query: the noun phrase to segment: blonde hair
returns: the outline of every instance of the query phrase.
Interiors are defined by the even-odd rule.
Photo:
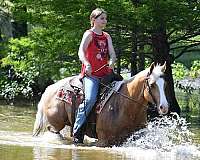
[[[95,8],[97,9],[93,10],[90,16],[90,23],[92,28],[94,25],[94,24],[93,20],[98,18],[99,16],[103,14],[103,13],[107,15],[107,13],[104,9],[100,8]]]

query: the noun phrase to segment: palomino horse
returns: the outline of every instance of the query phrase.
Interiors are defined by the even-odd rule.
[[[168,103],[165,94],[165,82],[163,78],[164,73],[166,68],[166,63],[162,65],[156,64],[158,65],[151,64],[151,66],[135,75],[134,77],[124,82],[118,92],[114,93],[107,102],[101,112],[96,116],[96,122],[97,146],[103,146],[101,147],[116,145],[120,144],[129,136],[135,131],[146,126],[147,120],[147,105],[149,101],[154,104],[160,114],[166,114],[168,111]],[[69,104],[60,100],[56,99],[57,92],[62,85],[72,77],[68,77],[54,84],[49,86],[45,91],[38,105],[38,110],[34,127],[33,135],[38,135],[42,128],[43,128],[48,124],[54,131],[59,133],[66,125],[70,126],[72,125],[71,118],[72,106]],[[86,129],[86,135],[90,135],[88,131]]]

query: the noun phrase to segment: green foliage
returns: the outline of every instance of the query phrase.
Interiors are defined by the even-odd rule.
[[[11,39],[8,46],[7,52],[7,56],[1,60],[2,64],[1,63],[2,67],[6,68],[10,68],[9,71],[14,70],[14,73],[9,73],[9,75],[11,80],[6,80],[7,75],[4,75],[4,80],[6,81],[1,80],[1,90],[0,95],[8,99],[12,99],[16,96],[18,95],[22,95],[26,97],[28,97],[32,96],[33,92],[31,87],[35,82],[33,81],[36,76],[38,76],[38,73],[36,69],[34,64],[33,53],[32,49],[34,48],[35,44],[28,38],[21,38],[20,40],[16,39]],[[15,77],[14,79],[12,78]]]
[[[185,66],[183,64],[179,63],[174,63],[176,64],[172,64],[172,72],[174,79],[179,80],[185,78],[187,75],[188,77],[188,72],[189,72]]]
[[[16,81],[18,80],[7,81],[9,80],[5,81],[1,81],[0,85],[1,87],[0,96],[4,97],[5,99],[12,100],[17,96],[22,96],[27,98],[31,98],[33,95],[32,85],[34,84],[34,80],[33,82],[32,77],[29,77],[33,74],[25,73],[23,73],[28,75],[25,75],[21,74],[20,76],[24,78],[23,79],[21,82]]]
[[[29,97],[33,95],[32,87],[36,85],[42,90],[46,87],[46,83],[51,79],[54,80],[58,80],[65,77],[78,72],[80,64],[75,62],[77,62],[77,57],[73,54],[73,49],[67,47],[66,42],[69,40],[65,38],[66,33],[60,30],[47,30],[43,28],[36,28],[29,33],[29,37],[23,37],[19,39],[11,39],[7,47],[7,52],[5,56],[1,61],[2,63],[2,67],[11,68],[14,72],[16,79],[11,81],[7,81],[2,82],[1,87],[1,95],[7,98],[13,98],[13,94],[14,95],[24,94]],[[64,72],[60,72],[60,68],[66,68]],[[75,69],[70,69],[73,65]],[[39,90],[34,92],[41,92]],[[67,44],[73,43],[75,42],[71,42]]]
[[[172,65],[172,70],[173,76],[175,80],[179,80],[187,77],[196,78],[200,76],[200,61],[198,60],[196,60],[192,62],[192,65],[190,69],[187,69],[186,65],[185,67],[184,64],[177,62],[173,64]]]
[[[193,78],[196,78],[200,76],[200,61],[198,60],[195,61],[194,60],[191,68],[190,71],[191,69],[191,71],[189,75]]]
[[[191,115],[191,113],[194,117],[195,116],[199,115],[200,107],[199,91],[198,90],[191,92],[186,92],[188,91],[183,92],[183,90],[177,89],[176,91],[177,99],[183,113],[186,112]]]
[[[10,68],[14,70],[14,74],[18,75],[21,80],[12,80],[13,85],[7,80],[5,75],[0,78],[2,90],[9,88],[8,84],[14,88],[18,88],[15,93],[23,92],[23,88],[28,88],[34,85],[43,88],[49,79],[56,81],[67,76],[80,73],[80,65],[77,54],[82,35],[86,29],[90,28],[89,16],[91,11],[97,7],[103,7],[108,13],[108,24],[106,30],[111,34],[116,52],[121,59],[121,68],[129,68],[130,64],[132,60],[130,56],[134,48],[139,48],[142,44],[144,48],[142,52],[149,57],[151,57],[152,48],[150,38],[152,33],[161,26],[166,28],[166,32],[169,42],[176,41],[170,45],[177,47],[173,53],[180,52],[179,46],[191,44],[199,39],[193,39],[189,38],[189,43],[187,36],[185,40],[175,41],[186,35],[190,38],[190,34],[194,34],[199,25],[199,5],[197,1],[179,0],[148,0],[138,1],[116,0],[111,0],[107,1],[103,0],[46,0],[18,0],[12,2],[12,18],[18,21],[27,21],[29,25],[29,31],[28,36],[18,39],[11,39],[0,57],[2,59],[0,62],[2,67],[6,70]],[[180,63],[173,65],[173,74],[178,80],[188,75],[186,68]],[[199,68],[194,68],[200,64],[195,62],[191,72],[192,76],[197,76]],[[150,63],[148,58],[145,63]],[[30,95],[32,94],[30,90]]]

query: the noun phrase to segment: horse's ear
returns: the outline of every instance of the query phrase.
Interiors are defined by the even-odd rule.
[[[166,60],[163,65],[161,67],[161,71],[164,72],[165,72],[166,68]]]
[[[149,76],[151,74],[153,70],[155,65],[154,62],[150,65],[150,67]]]

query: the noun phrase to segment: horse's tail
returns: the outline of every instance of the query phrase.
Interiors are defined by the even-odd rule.
[[[38,135],[45,126],[47,121],[46,117],[43,112],[43,106],[44,108],[43,103],[44,105],[43,100],[44,96],[43,98],[43,95],[38,105],[38,111],[37,111],[35,123],[34,122],[33,136],[38,136]]]

